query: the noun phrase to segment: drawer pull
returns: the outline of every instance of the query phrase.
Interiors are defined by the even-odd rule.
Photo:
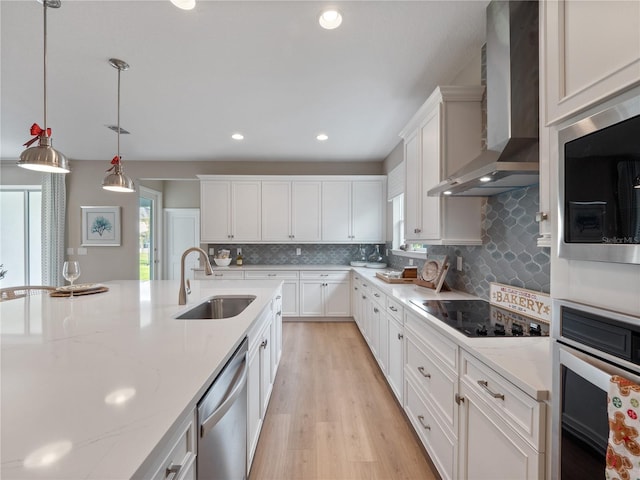
[[[380,295],[376,293],[374,293],[374,296],[378,298],[380,297]]]
[[[274,277],[278,274],[273,273],[269,273],[269,274],[266,275],[270,277]]]
[[[424,423],[424,416],[420,415],[417,417],[422,426],[427,430],[431,430],[431,427],[427,424]]]
[[[424,367],[420,366],[419,368],[418,366],[418,370],[424,377],[429,378],[431,378],[431,375],[429,373],[425,373],[425,371]]]
[[[178,475],[183,465],[179,464],[175,465],[172,463],[166,468],[165,473],[165,479],[168,480],[174,480]]]
[[[357,291],[358,289],[358,287],[353,287],[355,288],[353,289]]]
[[[397,335],[398,340],[402,340],[403,338],[403,334],[399,333]]]
[[[365,299],[368,298],[364,295],[363,294],[362,299]]]
[[[394,312],[398,312],[398,311],[394,306],[390,306],[389,309]]]
[[[374,313],[379,313],[379,309],[374,307]]]
[[[365,287],[369,286],[367,284],[363,284],[363,287],[367,288]]]
[[[493,392],[488,386],[488,382],[484,380],[479,380],[476,382],[494,398],[503,400],[505,399],[504,394],[498,393]]]
[[[275,298],[278,300],[282,298],[282,297],[283,296],[279,295]]]
[[[214,276],[217,277],[222,277],[225,275],[221,273],[217,273],[219,274],[215,274]]]

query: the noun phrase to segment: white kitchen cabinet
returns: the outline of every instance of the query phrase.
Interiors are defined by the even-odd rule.
[[[243,280],[245,277],[245,272],[242,270],[222,267],[217,269],[214,267],[212,275],[206,275],[203,270],[198,270],[194,271],[194,278],[197,280]]]
[[[281,303],[282,315],[285,317],[295,317],[299,315],[299,271],[277,270],[273,270],[248,270],[244,272],[244,278],[250,280],[278,280],[283,282]]]
[[[495,371],[466,352],[462,353],[460,391],[460,434],[459,465],[460,479],[485,480],[497,478],[515,478],[527,480],[536,480],[544,477],[545,415],[545,404],[528,396]]]
[[[252,180],[201,180],[200,184],[201,192],[201,243],[214,242],[236,243],[241,242],[252,242],[261,240],[261,182]]]
[[[434,245],[482,245],[481,233],[482,197],[429,197],[426,192],[473,159],[481,152],[481,101],[484,87],[442,86],[437,88],[418,111],[400,134],[404,141],[404,148],[406,175],[405,208],[405,239],[412,241],[420,241]]]
[[[279,180],[277,181],[262,181],[262,240],[266,241],[289,242],[317,242],[321,240],[321,181],[293,181]]]
[[[388,360],[387,379],[390,386],[396,397],[400,403],[400,405],[404,405],[404,397],[403,393],[404,387],[404,330],[401,323],[400,323],[392,317],[388,315]]]
[[[385,242],[385,215],[386,211],[385,192],[386,182],[384,177],[380,177],[370,180],[356,180],[322,181],[322,238],[323,242],[376,243]]]
[[[248,334],[249,343],[247,356],[248,362],[247,385],[247,467],[249,471],[257,445],[271,393],[275,371],[272,374],[272,356],[277,355],[277,341],[275,337],[277,330],[272,327],[275,321],[272,308],[265,310],[251,328]]]
[[[175,480],[196,480],[196,474],[197,434],[196,429],[196,411],[192,410],[185,416],[167,440],[162,445],[157,447],[157,453],[154,458],[149,461],[154,465],[147,470],[146,473],[141,473],[138,478],[146,478],[154,480],[165,480],[171,472],[175,472]]]
[[[340,272],[342,271],[325,272],[317,271],[300,271],[300,316],[305,316],[346,317],[351,315],[351,297],[349,275],[348,271]]]
[[[546,93],[544,97],[547,125],[554,124],[624,90],[640,83],[640,1],[604,1],[600,2],[552,0],[540,3],[541,44],[540,53],[544,60],[541,81],[545,83]]]

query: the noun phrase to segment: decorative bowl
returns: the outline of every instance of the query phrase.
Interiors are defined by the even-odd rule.
[[[231,258],[227,257],[228,258],[214,258],[214,260],[217,266],[229,266],[231,262]]]

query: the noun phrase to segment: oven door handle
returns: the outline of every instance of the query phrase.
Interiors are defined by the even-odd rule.
[[[609,390],[611,376],[618,375],[634,382],[640,383],[640,376],[635,375],[628,371],[594,357],[573,349],[564,345],[560,345],[559,352],[559,357],[560,363],[590,382],[605,392]]]

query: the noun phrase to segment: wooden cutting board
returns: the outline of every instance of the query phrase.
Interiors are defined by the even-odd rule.
[[[388,283],[397,284],[402,284],[413,283],[414,279],[415,278],[391,278],[385,275],[381,272],[376,272],[376,277]]]

